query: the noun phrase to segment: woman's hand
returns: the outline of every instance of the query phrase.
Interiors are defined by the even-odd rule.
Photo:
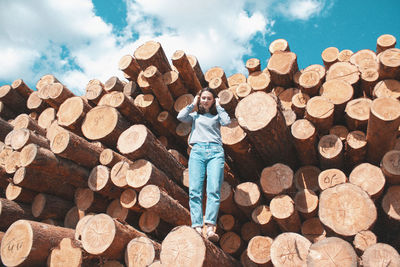
[[[218,96],[216,99],[215,97],[215,102],[216,106],[220,106],[220,100]]]
[[[193,100],[192,104],[195,106],[197,106],[199,99],[199,95],[196,95]]]

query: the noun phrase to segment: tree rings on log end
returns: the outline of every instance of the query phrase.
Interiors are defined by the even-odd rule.
[[[106,106],[97,106],[89,111],[86,116],[82,124],[82,132],[87,139],[94,140],[98,140],[105,137],[111,133],[115,128],[118,122],[120,116],[117,110],[114,108]]]
[[[284,192],[293,186],[293,177],[294,175],[292,170],[289,166],[279,163],[277,163],[272,166],[264,168],[261,173],[260,182],[261,188],[264,194],[271,198],[274,196]]]
[[[161,193],[159,187],[155,185],[147,185],[140,191],[139,196],[139,201],[140,205],[144,208],[148,208],[152,207],[160,201]]]
[[[57,120],[59,125],[64,126],[68,126],[72,124],[78,120],[83,113],[84,111],[84,101],[81,97],[77,96],[76,96],[69,98],[63,102],[60,106],[58,111],[57,114],[58,119]]]
[[[309,249],[311,245],[310,241],[304,237],[296,233],[289,232],[287,233],[283,233],[276,237],[271,246],[271,260],[275,267],[299,266],[307,266],[306,261]]]
[[[128,244],[125,251],[125,264],[130,267],[131,266],[140,267],[149,266],[154,260],[156,256],[156,252],[154,246],[152,242],[149,238],[143,237],[138,237],[131,240]]]
[[[266,264],[271,262],[270,251],[270,250],[273,240],[272,238],[265,236],[255,236],[249,241],[247,249],[247,255],[251,260],[252,261],[257,264]]]
[[[381,204],[384,211],[389,217],[389,218],[393,219],[397,221],[400,221],[400,185],[397,185],[389,187],[382,200],[382,204]]]
[[[387,266],[400,266],[400,256],[398,251],[393,247],[387,244],[383,243],[377,243],[367,248],[363,254],[361,258],[362,258],[363,265],[364,267]]]
[[[377,210],[373,202],[367,193],[358,186],[348,183],[340,184],[322,191],[319,200],[319,217],[322,223],[336,233],[343,236],[353,236],[361,231],[370,229],[375,222],[377,217]]]
[[[372,199],[376,199],[380,196],[383,191],[385,183],[385,177],[381,169],[378,167],[369,163],[361,163],[353,169],[349,176],[349,182],[358,186],[368,193]]]
[[[137,124],[130,127],[121,134],[118,139],[117,146],[119,150],[122,154],[128,154],[133,152],[140,148],[146,140],[148,133],[147,127],[141,124]]]
[[[162,264],[168,266],[185,267],[189,266],[194,267],[201,267],[206,260],[206,247],[202,238],[194,229],[188,226],[181,226],[173,229],[166,237],[162,243],[160,258]]]
[[[371,109],[371,113],[372,113],[378,118],[383,121],[392,121],[398,119],[400,116],[400,103],[398,100],[391,98],[384,97],[382,98],[378,98],[373,101],[372,100]]]
[[[259,130],[263,128],[276,116],[277,112],[277,103],[271,96],[264,92],[255,92],[246,97],[239,102],[236,108],[235,115],[238,120],[240,126],[250,131],[255,131]]]
[[[398,150],[391,150],[386,153],[382,159],[380,166],[386,178],[386,181],[391,184],[400,184],[400,151]]]
[[[116,232],[115,222],[109,215],[105,214],[99,214],[95,215],[88,220],[85,226],[82,230],[81,236],[82,238],[82,246],[88,253],[96,255],[100,254],[106,251],[112,243],[114,239]]]

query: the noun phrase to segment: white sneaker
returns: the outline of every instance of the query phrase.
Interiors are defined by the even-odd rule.
[[[219,237],[218,234],[215,233],[214,226],[211,226],[211,225],[207,227],[207,239],[214,243],[218,242],[219,241]]]
[[[193,228],[197,231],[195,232],[198,232],[201,236],[202,234],[202,227],[198,226]]]

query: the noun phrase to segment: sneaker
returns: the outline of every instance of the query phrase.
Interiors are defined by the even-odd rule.
[[[193,228],[197,231],[195,232],[198,232],[201,236],[202,234],[202,227],[198,226]]]
[[[215,243],[219,241],[219,238],[218,234],[215,233],[214,228],[213,226],[208,226],[207,231],[207,239],[214,243]]]

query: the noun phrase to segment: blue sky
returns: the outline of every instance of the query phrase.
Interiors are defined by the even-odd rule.
[[[248,58],[259,58],[264,69],[269,57],[268,46],[275,39],[283,38],[287,40],[292,51],[297,54],[299,67],[304,68],[312,64],[322,64],[321,53],[326,47],[335,46],[340,50],[349,49],[355,52],[362,49],[375,50],[377,37],[387,33],[394,35],[399,42],[400,35],[400,2],[393,0],[382,1],[306,0],[221,0],[217,1],[151,0],[67,0],[0,0],[0,85],[9,84],[21,77],[33,90],[40,77],[48,73],[53,74],[78,95],[83,95],[88,80],[96,78],[104,82],[113,75],[123,77],[117,66],[119,59],[126,54],[132,54],[137,47],[149,40],[160,41],[169,59],[175,50],[182,50],[197,57],[204,72],[214,66],[221,66],[228,76],[238,72],[246,74],[245,63]]]

